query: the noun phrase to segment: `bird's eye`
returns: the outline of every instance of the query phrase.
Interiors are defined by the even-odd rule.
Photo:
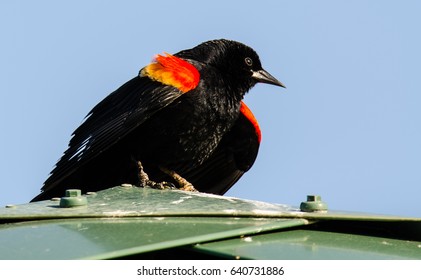
[[[252,66],[253,64],[253,62],[251,58],[247,57],[246,56],[245,61],[246,65],[248,66]]]

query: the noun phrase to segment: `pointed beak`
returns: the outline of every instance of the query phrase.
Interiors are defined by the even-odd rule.
[[[263,69],[256,71],[252,71],[252,77],[259,82],[264,83],[270,84],[286,88],[284,84],[279,81],[265,70]]]

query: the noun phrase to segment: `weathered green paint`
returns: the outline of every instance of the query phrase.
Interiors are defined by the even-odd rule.
[[[389,259],[410,258],[421,259],[421,219],[331,211],[315,212],[303,212],[295,207],[221,196],[172,190],[157,190],[127,186],[120,186],[84,196],[87,205],[66,208],[60,207],[60,200],[56,199],[2,208],[0,210],[0,259],[96,259],[119,258],[134,256],[171,249],[178,253],[194,252],[208,256],[218,256],[227,258],[288,259]]]
[[[204,252],[226,258],[255,259],[322,259],[326,260],[343,259],[421,259],[421,242],[417,241],[408,241],[386,238],[343,233],[338,233],[308,230],[290,230],[288,231],[262,234],[253,236],[248,236],[228,240],[195,245],[195,249]]]
[[[0,259],[101,259],[114,258],[143,253],[155,250],[159,250],[234,237],[250,234],[254,234],[304,225],[308,223],[305,219],[266,219],[244,218],[223,218],[179,217],[148,217],[138,218],[94,218],[47,220],[23,222],[12,225],[5,224],[0,226]]]
[[[287,218],[300,218],[316,220],[334,220],[395,221],[410,221],[421,222],[421,218],[398,217],[368,214],[330,211],[322,212],[303,212],[298,208],[286,205],[269,203],[222,196],[173,190],[157,190],[148,188],[128,187],[115,187],[87,196],[87,206],[71,208],[59,208],[60,200],[43,201],[20,205],[16,205],[12,208],[0,208],[0,221],[11,220],[47,219],[58,218],[109,217],[136,217],[171,216],[195,216],[242,217]]]

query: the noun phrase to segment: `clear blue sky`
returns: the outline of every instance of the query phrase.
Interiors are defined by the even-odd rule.
[[[259,121],[264,136],[256,164],[227,195],[236,197],[297,205],[309,194],[320,194],[332,209],[415,216],[421,217],[421,79],[420,1],[206,1],[104,1],[1,1],[0,6],[0,123],[1,127],[0,148],[0,205],[24,203],[36,195],[54,165],[66,148],[71,134],[91,108],[108,94],[135,75],[156,53],[173,52],[192,47],[204,41],[219,38],[234,39],[250,45],[258,52],[265,68],[287,86],[286,90],[268,85],[257,85],[244,99]]]

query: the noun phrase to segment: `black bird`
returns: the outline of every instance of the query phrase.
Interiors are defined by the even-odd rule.
[[[36,201],[64,195],[66,189],[77,188],[83,191],[96,191],[125,183],[162,188],[167,188],[176,185],[181,189],[223,194],[252,166],[257,156],[260,140],[260,129],[252,113],[242,101],[245,94],[258,82],[271,84],[284,87],[284,85],[262,68],[260,60],[256,52],[248,46],[235,41],[220,39],[205,42],[191,49],[181,51],[173,55],[167,54],[157,55],[152,63],[141,69],[138,75],[110,94],[92,109],[83,122],[73,133],[67,149],[45,182],[41,193],[31,201]]]

